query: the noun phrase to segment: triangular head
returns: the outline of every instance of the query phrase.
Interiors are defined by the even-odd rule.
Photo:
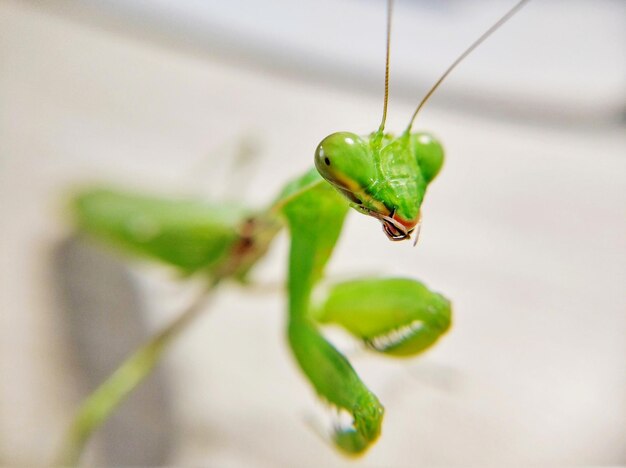
[[[419,225],[421,204],[427,187],[441,169],[444,157],[443,148],[439,141],[429,134],[420,132],[410,133],[406,132],[397,138],[378,131],[366,136],[360,136],[350,132],[340,132],[329,135],[318,145],[315,154],[315,165],[320,174],[326,180],[351,202],[351,206],[361,212],[381,221],[385,234],[393,241],[408,239]]]

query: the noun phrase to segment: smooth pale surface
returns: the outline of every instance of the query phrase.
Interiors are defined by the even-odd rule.
[[[61,4],[49,3],[48,8],[78,17],[143,32],[165,41],[231,60],[236,57],[264,67],[278,68],[302,79],[341,83],[345,86],[378,93],[382,80],[380,69],[384,50],[385,0],[263,0],[212,0],[86,0]],[[462,76],[457,73],[448,80],[445,93],[439,93],[438,102],[484,111],[592,126],[618,120],[623,112],[624,82],[626,75],[626,4],[620,0],[536,0],[529,4],[464,64]],[[397,0],[394,9],[392,95],[408,98],[425,93],[429,86],[464,49],[512,6],[517,0]]]
[[[430,353],[414,361],[393,361],[344,347],[363,378],[387,406],[383,437],[362,463],[366,466],[421,464],[624,464],[626,397],[626,300],[622,286],[626,283],[625,141],[622,129],[571,129],[489,120],[432,108],[427,108],[416,126],[436,133],[446,145],[448,159],[425,199],[423,229],[418,247],[389,243],[376,221],[351,213],[328,271],[339,276],[373,273],[414,276],[453,300],[455,325]],[[255,68],[238,68],[74,23],[10,1],[0,4],[0,206],[2,229],[0,258],[0,463],[33,465],[47,462],[76,402],[72,363],[58,324],[49,274],[50,248],[67,230],[62,214],[62,195],[70,183],[105,180],[178,194],[219,195],[234,190],[252,204],[270,200],[288,178],[310,167],[318,140],[336,130],[367,132],[377,127],[380,111],[380,96],[357,95],[288,80]],[[317,438],[305,419],[326,416],[289,355],[284,336],[285,301],[279,293],[268,290],[245,295],[232,286],[219,295],[212,312],[187,334],[166,361],[174,380],[180,444],[175,463],[239,466],[350,465]],[[154,312],[150,319],[156,328],[183,307],[186,294],[161,269],[138,270]],[[229,164],[239,139],[249,134],[262,141],[262,155],[255,177],[229,178]],[[285,272],[286,244],[283,238],[258,273],[260,281],[277,283]],[[412,101],[392,105],[389,129],[403,129]]]

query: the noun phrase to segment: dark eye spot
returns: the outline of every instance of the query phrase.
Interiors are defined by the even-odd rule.
[[[327,156],[326,158],[325,156],[324,161],[327,166],[330,166],[331,163],[329,158]]]

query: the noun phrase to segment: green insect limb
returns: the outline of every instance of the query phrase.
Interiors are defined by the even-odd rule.
[[[78,226],[82,230],[140,255],[159,260],[178,267],[185,272],[192,273],[201,269],[214,267],[227,253],[228,247],[234,243],[237,237],[235,227],[245,212],[239,208],[229,209],[208,205],[195,201],[166,199],[107,189],[91,189],[79,194],[74,199],[74,211]]]
[[[199,201],[148,196],[111,189],[93,188],[77,194],[72,201],[72,211],[76,224],[82,231],[131,253],[174,266],[185,274],[201,272],[215,278],[235,277],[243,280],[249,269],[266,251],[281,225],[276,218],[264,216],[237,206],[214,205]]]
[[[384,409],[377,398],[360,379],[346,358],[323,337],[310,319],[296,318],[289,320],[288,331],[289,343],[301,368],[321,398],[337,408],[348,411],[353,417],[353,427],[335,429],[333,439],[338,448],[348,455],[360,455],[377,439],[380,434]]]
[[[415,280],[403,278],[365,278],[339,283],[330,287],[325,296],[316,306],[312,313],[317,321],[323,324],[334,324],[339,325],[364,342],[373,350],[392,356],[411,356],[421,353],[433,345],[449,329],[451,322],[451,304],[444,296],[431,291],[423,284]]]
[[[292,186],[285,195],[294,194],[281,208],[287,222],[291,237],[288,284],[289,288],[289,313],[288,338],[295,357],[301,368],[321,398],[333,405],[350,413],[354,419],[351,427],[336,429],[333,438],[337,446],[346,453],[355,455],[363,453],[379,436],[384,410],[375,395],[368,390],[345,357],[328,342],[318,330],[310,314],[312,290],[321,276],[339,235],[348,207],[339,195],[327,184],[316,184],[305,190],[298,190],[299,185],[306,186],[306,175],[303,181]],[[313,181],[315,176],[307,176]]]

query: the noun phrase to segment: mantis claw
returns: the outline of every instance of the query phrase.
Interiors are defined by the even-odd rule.
[[[333,439],[336,445],[345,453],[352,455],[360,455],[380,436],[382,421],[384,414],[384,410],[377,399],[370,400],[366,394],[364,397],[353,410],[354,421],[352,427],[336,428],[334,434]]]
[[[305,320],[295,320],[290,322],[288,331],[289,340],[295,356],[300,366],[322,399],[328,402],[338,413],[331,437],[336,446],[345,453],[351,455],[361,455],[380,435],[384,409],[377,398],[362,382],[346,358],[321,335],[312,322]],[[347,426],[341,423],[340,413],[345,411],[350,414],[352,421]]]
[[[430,347],[449,329],[451,321],[451,309],[450,302],[439,294],[431,291],[418,281],[400,278],[372,278],[349,281],[337,284],[330,288],[327,297],[315,312],[315,318],[321,323],[333,323],[341,326],[362,341],[372,350],[389,355],[398,356],[411,356],[422,352]]]

